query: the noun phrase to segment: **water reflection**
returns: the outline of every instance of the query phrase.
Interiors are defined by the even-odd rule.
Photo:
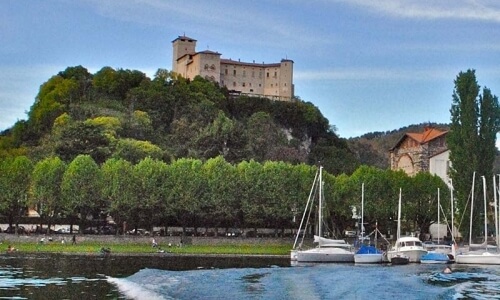
[[[286,266],[290,265],[288,259],[278,258],[250,257],[234,257],[228,258],[163,255],[141,256],[118,256],[102,257],[95,255],[80,256],[74,255],[46,254],[29,254],[18,253],[0,256],[0,299],[32,299],[36,298],[51,299],[102,299],[107,298],[112,299],[125,298],[124,293],[119,291],[116,284],[108,281],[108,278],[122,278],[131,276],[143,269],[180,271],[184,270],[238,268],[251,267],[259,268],[273,265]],[[155,279],[150,277],[149,282]]]

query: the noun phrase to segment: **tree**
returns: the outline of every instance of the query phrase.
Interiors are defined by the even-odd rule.
[[[132,220],[135,212],[136,204],[140,203],[135,192],[134,187],[135,182],[133,174],[133,167],[131,163],[122,159],[116,159],[108,159],[101,167],[102,175],[102,195],[109,213],[112,217],[116,224],[123,224],[128,220]]]
[[[471,189],[471,183],[474,172],[481,176],[491,177],[495,152],[496,134],[499,128],[499,112],[498,99],[487,89],[483,89],[483,94],[479,96],[480,88],[477,82],[474,69],[466,72],[460,72],[456,79],[451,110],[451,124],[450,131],[447,136],[447,142],[450,152],[450,159],[452,166],[450,172],[457,200],[457,208],[461,214],[466,214],[470,208],[466,207]],[[474,211],[483,211],[482,201],[474,201]],[[477,225],[480,217],[476,213],[470,221]],[[481,229],[477,226],[473,227],[473,234],[477,235]],[[464,232],[468,231],[468,227],[465,223]],[[481,191],[477,187],[475,191]]]
[[[66,165],[59,157],[49,157],[37,163],[34,168],[31,181],[30,195],[28,204],[36,209],[42,221],[46,221],[49,228],[54,221],[56,217],[59,217],[62,209],[61,188],[62,179],[66,169]]]
[[[164,162],[147,157],[136,164],[133,169],[135,204],[134,208],[136,216],[135,223],[135,230],[139,224],[143,224],[150,229],[155,223],[158,223],[164,212],[168,207],[168,202],[166,202],[168,189],[166,189],[169,175],[167,166]]]
[[[236,177],[237,177],[236,168],[226,162],[222,156],[218,156],[209,160],[203,164],[202,168],[203,176],[206,181],[206,189],[202,212],[206,223],[208,221],[218,229],[222,224],[226,227],[241,225],[240,214],[240,199],[236,194],[238,189]]]
[[[56,146],[55,152],[65,161],[71,161],[78,155],[90,155],[94,160],[100,164],[104,162],[111,154],[110,143],[109,139],[105,134],[104,129],[99,126],[94,125],[87,122],[76,122],[74,123],[62,128],[61,135]]]
[[[168,167],[168,173],[169,179],[167,182],[168,198],[166,199],[168,207],[171,207],[173,214],[183,229],[184,234],[187,226],[198,226],[198,217],[202,204],[203,192],[206,185],[206,181],[202,175],[202,163],[200,160],[183,158],[172,162]]]
[[[62,185],[63,210],[66,216],[74,219],[78,218],[80,222],[79,227],[80,233],[84,230],[87,223],[87,219],[93,219],[100,216],[100,212],[104,210],[101,194],[100,184],[102,176],[101,171],[95,161],[88,155],[78,155],[69,165],[63,176]]]
[[[25,156],[20,156],[8,159],[3,161],[0,165],[0,186],[2,189],[2,193],[0,193],[0,203],[2,212],[7,216],[9,224],[12,227],[15,223],[15,230],[17,234],[19,218],[27,214],[28,194],[30,181],[33,168],[33,164],[31,160]]]

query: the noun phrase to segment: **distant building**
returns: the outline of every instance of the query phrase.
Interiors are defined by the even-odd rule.
[[[250,62],[244,62],[221,58],[221,53],[208,50],[196,52],[196,40],[185,36],[180,36],[172,41],[173,48],[172,67],[172,71],[177,73],[186,78],[192,79],[198,75],[218,83],[234,93],[246,94],[252,96],[263,96],[271,99],[289,101],[294,97],[293,72],[293,61],[288,59],[283,59],[278,63],[270,63],[270,64]]]
[[[404,170],[408,175],[412,176],[420,172],[429,172],[442,178],[445,183],[449,184],[449,178],[448,173],[450,165],[449,156],[449,151],[446,142],[446,136],[449,131],[442,131],[427,126],[422,133],[406,133],[396,144],[390,151],[390,162],[392,170]]]

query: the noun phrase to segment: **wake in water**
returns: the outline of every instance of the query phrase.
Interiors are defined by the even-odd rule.
[[[432,284],[447,287],[453,287],[455,295],[452,297],[455,299],[499,299],[500,291],[500,276],[489,272],[494,271],[487,268],[473,269],[467,272],[458,271],[450,274],[436,273],[429,276],[428,282]]]

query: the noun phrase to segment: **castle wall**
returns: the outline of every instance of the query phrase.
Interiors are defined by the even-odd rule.
[[[173,41],[173,55],[172,70],[186,78],[192,79],[199,75],[207,79],[212,80],[227,88],[245,94],[258,96],[262,96],[277,100],[290,100],[294,97],[293,74],[293,60],[284,59],[279,63],[264,64],[235,61],[228,59],[221,59],[219,53],[210,51],[195,52],[196,40],[182,36]]]

